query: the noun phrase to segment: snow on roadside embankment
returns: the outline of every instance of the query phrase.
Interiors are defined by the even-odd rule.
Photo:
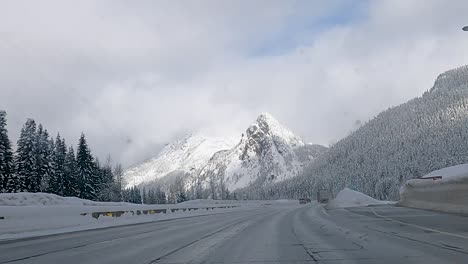
[[[400,189],[400,200],[397,205],[409,207],[439,211],[451,213],[457,213],[468,214],[468,164],[462,164],[460,165],[454,166],[434,171],[418,179],[413,179],[406,182]]]
[[[116,203],[112,202],[97,202],[89,200],[82,199],[74,197],[64,197],[53,194],[43,193],[28,193],[26,192],[22,193],[0,193],[0,206],[54,206],[58,205],[67,206],[114,206],[133,205],[129,203],[119,202]]]
[[[355,191],[348,188],[345,188],[339,192],[335,199],[331,200],[327,205],[326,208],[329,209],[345,208],[352,207],[359,207],[372,205],[376,205],[389,204],[394,202],[377,200],[360,192]]]
[[[127,203],[97,202],[71,197],[63,197],[51,194],[41,193],[2,193],[0,197],[0,240],[61,233],[114,226],[149,222],[170,219],[227,212],[249,209],[264,205],[260,203],[211,203],[207,201],[203,203],[168,205],[143,205]]]

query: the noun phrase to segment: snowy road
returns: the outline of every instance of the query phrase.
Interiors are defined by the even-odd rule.
[[[0,263],[113,263],[309,263],[468,263],[468,217],[390,206],[382,206],[324,211],[319,205],[271,205],[258,209],[150,223],[85,231],[39,238],[0,242]]]

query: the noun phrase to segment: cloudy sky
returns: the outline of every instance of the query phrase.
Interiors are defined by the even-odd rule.
[[[313,1],[236,0],[126,1],[40,1],[0,0],[0,109],[7,110],[11,140],[16,141],[22,125],[29,116],[44,124],[52,134],[59,132],[74,145],[80,133],[85,132],[95,155],[103,157],[108,153],[127,166],[156,154],[162,145],[188,132],[203,129],[214,135],[240,134],[261,112],[269,112],[308,142],[327,144],[343,137],[353,129],[357,120],[365,121],[385,109],[417,96],[431,87],[436,76],[445,70],[468,63],[468,32],[461,31],[461,27],[468,24],[468,2],[463,0]]]

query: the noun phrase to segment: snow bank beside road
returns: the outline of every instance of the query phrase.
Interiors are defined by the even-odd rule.
[[[441,169],[440,170],[436,170],[420,178],[424,179],[432,177],[441,176],[444,181],[457,181],[462,179],[468,177],[468,164],[460,164],[462,165],[458,165]]]
[[[359,192],[352,190],[348,188],[345,188],[339,192],[335,199],[331,200],[327,205],[326,208],[329,209],[356,207],[375,205],[388,204],[393,202],[377,200],[371,197]]]
[[[143,205],[127,203],[118,203],[96,202],[70,197],[61,197],[56,195],[43,193],[18,193],[14,194],[0,194],[0,240],[53,234],[115,226],[158,221],[162,220],[228,212],[250,209],[263,205],[259,203],[237,204],[233,202],[224,205],[221,200],[215,204],[206,201],[202,204],[188,204]]]
[[[89,200],[81,199],[74,197],[64,197],[53,194],[43,193],[32,193],[24,192],[22,193],[0,193],[0,206],[54,206],[58,205],[69,206],[114,206],[131,205],[130,203],[126,203],[120,202],[116,203],[110,202],[97,202]]]
[[[434,171],[418,179],[413,179],[406,182],[400,189],[400,200],[397,205],[409,207],[432,210],[453,213],[457,213],[468,214],[468,164],[463,164]],[[442,177],[440,178],[432,178],[434,177]]]

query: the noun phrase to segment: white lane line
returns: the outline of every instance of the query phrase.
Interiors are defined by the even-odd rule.
[[[468,236],[465,236],[448,232],[438,230],[424,227],[409,223],[393,219],[379,214],[372,208],[371,209],[371,210],[375,216],[386,219],[392,221],[396,222],[410,226],[420,229],[428,231],[430,231],[438,233],[455,237],[464,239],[468,239]]]

